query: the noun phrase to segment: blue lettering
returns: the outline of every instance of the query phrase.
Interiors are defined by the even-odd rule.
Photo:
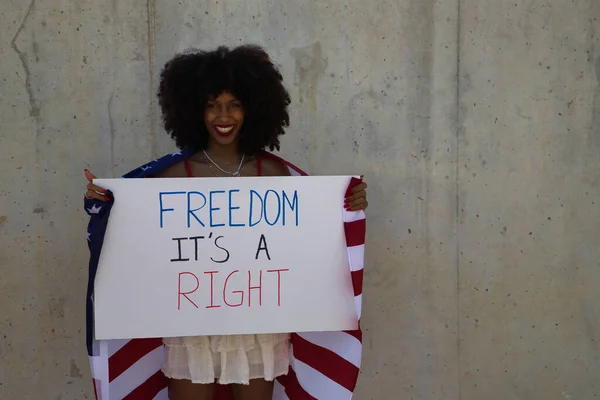
[[[283,211],[283,217],[282,221],[284,227],[286,223],[286,214],[285,209],[286,201],[289,206],[291,211],[295,211],[295,225],[298,226],[298,197],[297,190],[295,190],[292,202],[290,202],[290,200],[287,195],[285,191],[283,191],[283,201],[284,199],[283,206],[284,210]]]
[[[229,196],[229,226],[234,227],[241,227],[246,225],[244,224],[236,224],[232,222],[232,210],[236,210],[241,208],[237,206],[232,206],[232,193],[236,192],[240,192],[240,190],[235,189],[237,190],[229,190],[228,194]]]
[[[263,204],[264,204],[263,200],[259,194],[255,191],[254,190],[250,190],[250,196],[249,217],[249,226],[251,227],[256,225],[262,220],[263,216]],[[252,219],[253,213],[253,199],[255,195],[260,200],[261,204],[259,208],[260,210],[260,217],[257,221],[253,223]]]
[[[267,190],[264,197],[264,204],[263,202],[264,209],[264,213],[265,221],[271,226],[275,225],[278,221],[281,214],[281,203],[279,195],[276,191],[272,190]],[[269,193],[273,193],[277,198],[278,211],[277,216],[273,222],[270,222],[268,218],[267,207],[267,201]]]
[[[216,211],[221,209],[218,207],[213,207],[213,194],[224,193],[225,193],[225,191],[219,190],[217,191],[210,191],[209,197],[210,207],[209,205],[210,215],[210,226],[212,227],[216,227],[225,226],[225,224],[223,223],[217,224],[213,224],[213,211]]]
[[[187,208],[188,212],[187,217],[187,225],[189,229],[191,225],[191,220],[190,216],[193,216],[196,221],[203,227],[205,227],[205,224],[196,216],[195,212],[201,209],[206,205],[207,201],[205,195],[197,191],[187,192]],[[193,194],[199,195],[203,198],[204,202],[199,208],[191,209],[191,198]]]
[[[160,192],[159,195],[160,215],[160,228],[163,228],[163,213],[167,211],[174,211],[174,208],[163,208],[163,195],[185,194],[185,192]]]

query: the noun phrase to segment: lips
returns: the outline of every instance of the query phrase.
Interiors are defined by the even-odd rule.
[[[235,125],[215,125],[215,131],[221,136],[227,136],[231,134],[233,132]]]

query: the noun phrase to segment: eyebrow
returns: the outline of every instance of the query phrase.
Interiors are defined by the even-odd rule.
[[[230,103],[239,102],[241,102],[237,99],[233,99],[226,102]],[[211,102],[214,103],[219,101],[216,99],[210,99],[208,100],[207,101],[207,102]]]

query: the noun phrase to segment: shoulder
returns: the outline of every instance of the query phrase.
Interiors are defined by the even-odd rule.
[[[261,157],[262,176],[289,176],[290,174],[288,167],[285,164],[278,160],[266,157]]]

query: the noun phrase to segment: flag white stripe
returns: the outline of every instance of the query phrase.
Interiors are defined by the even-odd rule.
[[[168,393],[168,388],[165,388],[159,392],[154,398],[153,400],[169,400]]]
[[[327,349],[335,353],[357,367],[360,367],[362,348],[361,342],[353,336],[343,332],[331,331],[329,332],[314,332],[298,333],[299,336],[314,344]]]
[[[151,351],[142,357],[118,377],[114,379],[111,385],[115,390],[111,395],[110,400],[114,400],[121,399],[131,392],[153,375],[158,372],[157,366],[161,366],[164,359],[164,350],[162,346]]]
[[[360,321],[362,313],[362,294],[359,295],[354,297],[355,304],[357,316],[358,321]]]
[[[108,345],[106,341],[101,341],[98,343],[99,355],[100,359],[107,364],[102,370],[102,378],[100,381],[101,400],[110,400],[111,393],[110,389],[108,361]]]
[[[92,378],[98,380],[104,380],[108,379],[108,367],[107,358],[100,355],[89,357]]]
[[[304,390],[309,394],[319,400],[344,400],[349,399],[351,392],[349,391],[310,366],[294,358],[293,363],[293,367],[299,382]]]
[[[273,394],[272,400],[289,400],[289,398],[285,392],[285,388],[276,380],[275,379]]]
[[[108,355],[109,359],[111,357],[131,340],[129,339],[112,339],[110,340],[106,340],[105,342],[107,343],[108,349]]]
[[[347,222],[354,222],[359,220],[366,219],[366,217],[364,211],[348,211],[344,210],[344,221]]]
[[[301,174],[294,169],[288,166],[288,169],[292,177],[293,176],[302,176]]]
[[[350,267],[351,271],[358,271],[364,268],[364,257],[365,245],[354,246],[348,247],[348,254],[350,263]]]

